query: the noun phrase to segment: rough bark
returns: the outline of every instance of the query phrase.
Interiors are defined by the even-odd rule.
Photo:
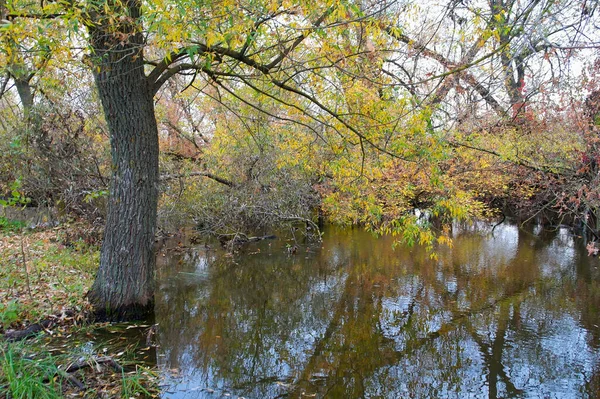
[[[113,174],[111,182],[104,240],[101,249],[100,266],[93,286],[88,295],[99,317],[112,320],[128,319],[144,317],[153,311],[154,267],[155,263],[154,240],[157,213],[158,183],[158,131],[155,117],[152,90],[144,73],[142,48],[144,44],[139,23],[139,0],[130,0],[121,6],[113,5],[114,11],[124,13],[131,18],[122,18],[123,23],[116,27],[101,16],[96,16],[96,23],[90,30],[95,63],[95,80],[109,129],[110,136]]]
[[[523,61],[520,57],[512,57],[503,52],[501,58],[505,73],[504,84],[509,96],[513,119],[525,108],[525,100],[523,94],[523,88],[525,84],[525,81]]]

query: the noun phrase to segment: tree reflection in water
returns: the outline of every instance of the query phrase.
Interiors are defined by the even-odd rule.
[[[328,228],[322,245],[292,257],[286,254],[284,241],[259,244],[232,258],[212,249],[166,258],[159,270],[156,316],[159,329],[159,365],[178,371],[164,397],[183,398],[213,397],[225,394],[245,398],[308,397],[348,398],[449,397],[596,397],[600,390],[599,354],[600,333],[598,259],[587,257],[582,243],[573,239],[566,230],[547,232],[538,227],[522,230],[503,224],[492,234],[454,226],[454,247],[441,250],[435,262],[420,248],[392,248],[392,238],[376,239],[361,230]]]

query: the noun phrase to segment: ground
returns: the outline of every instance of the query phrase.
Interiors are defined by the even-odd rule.
[[[22,231],[13,229],[0,233],[0,257],[2,264],[0,271],[0,330],[6,330],[10,328],[22,328],[46,316],[60,314],[67,310],[74,311],[79,314],[90,309],[84,295],[92,284],[99,257],[98,247],[85,241],[85,234],[93,229],[84,223],[75,223],[43,230]]]
[[[98,324],[91,324],[88,317],[91,309],[85,295],[92,285],[99,259],[99,245],[101,234],[98,228],[84,222],[72,222],[54,227],[46,226],[30,229],[21,224],[2,219],[0,223],[0,356],[0,398],[119,397],[153,397],[157,395],[156,376],[153,370],[136,363],[135,348],[129,354],[122,351],[96,353],[94,350],[83,353],[82,348],[68,338],[58,351],[54,343],[66,337],[81,336],[97,328]],[[18,342],[9,342],[8,338],[13,337],[33,327],[40,326],[37,336]],[[110,330],[112,326],[102,325]]]

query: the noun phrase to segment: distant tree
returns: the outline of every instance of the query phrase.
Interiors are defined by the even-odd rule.
[[[598,2],[574,0],[553,1],[549,0],[487,0],[483,1],[450,1],[426,8],[425,4],[414,3],[415,18],[422,24],[405,24],[402,20],[385,28],[389,35],[403,45],[395,50],[396,58],[389,57],[384,67],[387,73],[392,75],[396,84],[414,93],[424,104],[435,105],[447,103],[445,120],[460,120],[470,108],[482,100],[502,119],[513,119],[526,104],[534,101],[539,94],[560,86],[573,77],[569,68],[571,60],[580,64],[600,46],[597,34],[598,26]],[[461,99],[456,101],[451,99],[451,93]],[[479,114],[486,108],[476,107]]]

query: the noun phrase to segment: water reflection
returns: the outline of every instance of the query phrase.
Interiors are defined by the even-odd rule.
[[[537,228],[522,230],[507,224],[485,234],[454,225],[454,248],[442,250],[435,262],[420,248],[392,248],[391,238],[376,239],[361,230],[328,228],[322,246],[301,249],[296,256],[288,256],[284,240],[263,242],[231,258],[219,250],[202,248],[191,254],[161,257],[156,318],[159,325],[158,363],[174,375],[167,381],[166,398],[212,398],[216,397],[279,398],[325,397],[329,398],[532,397],[597,397],[600,392],[600,333],[598,259],[588,258],[582,244],[564,230],[550,232]]]

